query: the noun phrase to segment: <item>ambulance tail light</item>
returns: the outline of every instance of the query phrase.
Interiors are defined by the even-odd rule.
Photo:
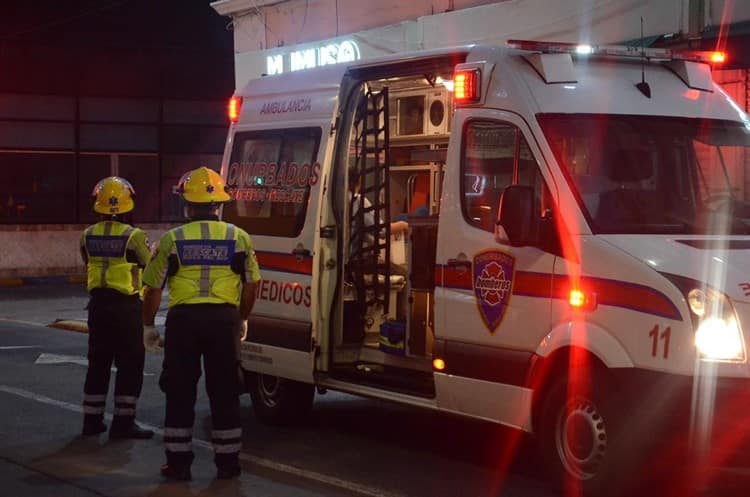
[[[723,64],[726,60],[726,53],[718,51],[706,51],[684,50],[664,48],[643,48],[639,46],[619,45],[593,45],[563,42],[554,42],[510,39],[506,43],[508,47],[513,48],[544,53],[568,53],[583,56],[642,57],[647,59],[662,60],[683,60],[714,65]]]
[[[481,72],[479,69],[474,69],[470,70],[460,70],[455,73],[453,82],[454,92],[454,97],[457,102],[464,103],[472,103],[480,101],[481,96],[480,92]]]
[[[234,124],[238,122],[241,110],[243,99],[241,96],[234,96],[229,99],[227,107],[228,116],[231,124]]]

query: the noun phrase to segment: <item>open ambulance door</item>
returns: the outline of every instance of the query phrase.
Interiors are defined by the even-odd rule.
[[[418,402],[429,402],[435,395],[432,361],[434,284],[426,285],[424,280],[434,281],[435,248],[412,253],[411,241],[417,230],[425,244],[436,244],[439,186],[448,138],[447,125],[436,135],[429,127],[429,95],[444,91],[439,80],[450,78],[457,60],[463,60],[464,54],[443,54],[419,60],[400,61],[381,67],[352,68],[344,79],[340,96],[340,109],[336,121],[334,150],[329,185],[324,191],[321,214],[319,297],[318,340],[320,354],[316,360],[319,383],[324,386],[385,397],[404,394]]]

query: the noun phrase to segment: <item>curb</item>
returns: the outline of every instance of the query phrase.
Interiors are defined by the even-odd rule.
[[[0,278],[0,287],[6,287],[30,285],[68,284],[85,284],[87,281],[87,275],[68,275],[66,276],[34,276],[26,277],[4,278]]]
[[[73,320],[69,320],[57,319],[52,323],[47,325],[47,327],[62,329],[81,333],[88,334],[88,327],[87,323],[83,321]]]

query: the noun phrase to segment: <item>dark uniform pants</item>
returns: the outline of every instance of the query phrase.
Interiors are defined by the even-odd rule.
[[[135,417],[136,403],[142,387],[145,353],[143,342],[142,303],[137,295],[125,295],[115,290],[107,289],[93,289],[88,306],[88,356],[89,364],[84,387],[84,423],[101,422],[104,413],[111,371],[113,363],[117,369],[115,384],[115,404],[113,425],[127,426]]]
[[[238,338],[241,324],[237,308],[230,305],[204,304],[177,305],[168,311],[166,323],[165,354],[160,382],[160,386],[166,395],[166,410],[164,438],[167,463],[171,466],[180,467],[189,466],[194,458],[191,446],[197,383],[201,375],[201,356],[205,367],[205,384],[210,403],[212,419],[212,439],[215,455],[214,461],[218,467],[237,465],[242,438],[239,396],[242,391],[242,385],[240,381]]]

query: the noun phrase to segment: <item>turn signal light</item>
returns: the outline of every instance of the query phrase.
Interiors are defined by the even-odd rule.
[[[724,63],[726,59],[726,54],[723,52],[719,52],[717,51],[712,53],[710,57],[711,62],[716,64],[720,64]]]
[[[441,371],[445,369],[445,364],[444,360],[439,358],[435,358],[434,360],[433,358],[433,368],[438,371]]]
[[[588,294],[579,289],[571,289],[569,295],[569,305],[574,309],[591,311],[597,307],[596,297],[595,293]]]
[[[586,300],[585,295],[582,291],[575,289],[571,289],[569,297],[569,302],[571,306],[575,308],[579,308],[584,305]]]
[[[229,120],[233,124],[237,123],[239,119],[243,98],[240,96],[233,96],[229,100],[227,108]]]

